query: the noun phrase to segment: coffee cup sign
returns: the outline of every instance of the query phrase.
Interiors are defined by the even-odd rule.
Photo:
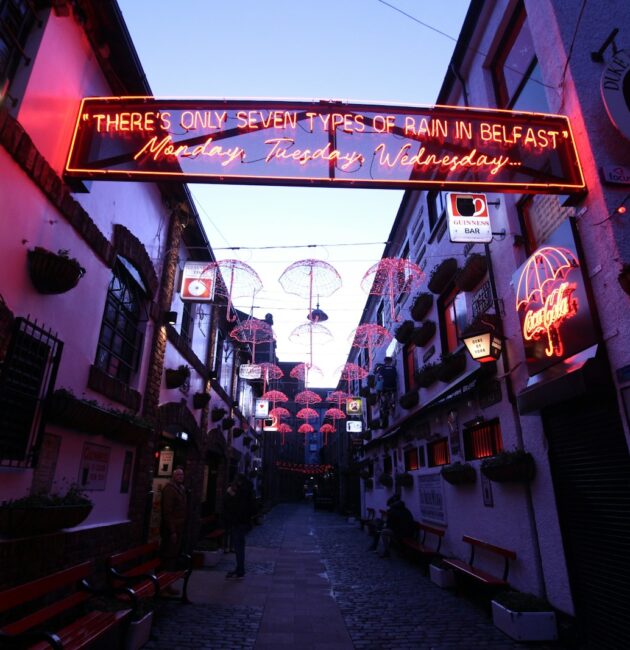
[[[492,240],[492,233],[487,202],[485,194],[471,193],[447,193],[447,212],[449,220],[449,234],[451,242],[458,243],[478,242],[487,243]]]

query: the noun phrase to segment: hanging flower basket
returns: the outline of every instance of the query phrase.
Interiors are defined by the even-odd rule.
[[[27,252],[29,274],[33,285],[38,292],[44,294],[59,294],[64,293],[75,287],[86,271],[76,259],[69,257],[66,251],[53,252],[41,247],[37,247]]]
[[[210,417],[212,422],[217,422],[223,418],[226,414],[227,413],[225,409],[218,407],[216,407],[211,410]]]
[[[466,367],[466,357],[464,352],[454,353],[443,356],[440,363],[437,368],[438,379],[444,383],[448,383],[462,373],[463,373]]]
[[[407,488],[413,488],[413,476],[406,472],[396,476],[396,482],[397,486]]]
[[[624,264],[621,271],[618,276],[618,281],[623,290],[626,294],[630,295],[630,264]]]
[[[457,462],[450,465],[443,466],[440,472],[445,481],[453,485],[471,484],[476,481],[476,473],[474,468],[470,464]]]
[[[223,430],[227,430],[233,427],[236,423],[234,419],[230,417],[223,419],[222,426]]]
[[[416,297],[410,311],[412,318],[417,321],[423,320],[430,310],[433,304],[433,295],[428,292],[423,292]]]
[[[255,452],[259,450],[260,448],[261,447],[257,444],[254,444],[250,446],[250,450],[251,452]]]
[[[381,474],[379,478],[379,482],[382,486],[390,488],[393,487],[393,482],[394,484],[393,478],[391,474],[384,473],[382,474]]]
[[[432,293],[437,294],[441,294],[445,290],[452,279],[458,268],[457,260],[454,258],[447,258],[435,267],[432,272],[427,286]]]
[[[416,407],[419,403],[419,395],[417,390],[411,390],[404,394],[399,398],[399,403],[401,407],[408,410]]]
[[[436,332],[436,322],[429,320],[427,320],[420,326],[414,328],[412,339],[416,346],[423,347],[432,339]]]
[[[414,377],[417,385],[422,388],[428,388],[436,382],[438,378],[438,366],[433,363],[427,363],[415,373]]]
[[[405,320],[395,331],[394,336],[398,342],[404,345],[408,343],[411,339],[414,329],[414,323],[410,320]]]
[[[210,399],[210,395],[207,393],[195,393],[193,396],[193,407],[196,409],[201,409],[205,407],[209,403]]]
[[[491,458],[485,459],[481,465],[481,472],[489,479],[496,482],[529,482],[534,478],[535,472],[535,465],[534,460],[531,454],[522,450],[516,450],[512,451],[504,451]]]
[[[244,431],[245,430],[240,427],[234,427],[232,432],[233,438],[237,438],[243,435]]]
[[[165,379],[166,387],[170,389],[180,388],[190,377],[190,367],[182,365],[175,369],[170,369],[168,367],[165,371]]]
[[[253,438],[249,436],[245,436],[243,439],[242,443],[244,446],[248,446],[252,443],[253,439]]]
[[[487,270],[487,261],[486,256],[478,253],[474,253],[468,257],[462,269],[457,274],[455,278],[455,284],[460,291],[470,291],[478,285],[486,274]]]

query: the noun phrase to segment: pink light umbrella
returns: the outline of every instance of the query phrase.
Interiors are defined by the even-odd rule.
[[[335,421],[339,419],[346,419],[346,415],[341,409],[335,408],[331,408],[326,410],[324,416]]]
[[[296,414],[296,418],[306,420],[315,419],[320,415],[316,410],[309,407],[306,407],[299,410]]]
[[[234,327],[230,333],[231,337],[242,343],[250,343],[252,346],[252,357],[255,361],[255,349],[257,343],[266,343],[274,340],[274,336],[273,331],[270,325],[264,321],[253,318],[249,318],[241,324]]]
[[[289,410],[283,407],[274,407],[269,411],[269,415],[276,418],[280,419],[284,417],[288,417],[291,415]]]
[[[284,446],[285,444],[285,434],[290,433],[294,430],[286,423],[282,423],[278,425],[277,430],[282,434],[281,445]]]
[[[236,321],[236,316],[231,315],[231,306],[234,298],[241,297],[254,297],[262,288],[262,282],[256,271],[244,262],[232,258],[209,263],[205,270],[215,269],[220,277],[215,284],[215,293],[227,298],[227,321],[232,322]]]
[[[347,362],[340,370],[340,380],[345,380],[348,385],[348,390],[349,392],[350,383],[353,381],[357,381],[363,379],[369,375],[368,371],[364,368],[355,363]]]
[[[320,427],[319,432],[324,433],[325,439],[325,446],[327,446],[328,434],[336,432],[336,426],[334,426],[328,423],[325,423]]]
[[[298,393],[294,396],[294,401],[299,404],[307,404],[305,405],[320,403],[322,400],[321,396],[314,392],[309,390],[305,390]]]
[[[310,433],[314,432],[314,427],[311,425],[307,423],[300,425],[299,429],[298,427],[298,432],[304,434]]]
[[[288,402],[289,400],[288,396],[284,393],[280,391],[276,390],[265,391],[261,397],[262,400],[266,400],[272,403],[274,409],[277,402],[283,403],[284,402]]]
[[[327,400],[328,402],[337,403],[337,408],[341,409],[341,404],[346,402],[349,397],[349,394],[343,391],[334,391],[328,395]]]
[[[282,378],[284,374],[283,370],[277,365],[273,363],[269,362],[264,362],[256,364],[256,365],[261,368],[261,375],[263,379],[263,392],[266,392],[267,388],[267,383],[271,380],[276,380]]]
[[[324,344],[332,340],[333,336],[332,332],[325,326],[320,323],[314,322],[309,322],[296,327],[289,336],[290,341],[298,344],[307,345],[309,348],[309,365],[313,367],[313,343]]]
[[[352,346],[368,350],[368,368],[372,369],[372,358],[374,350],[388,343],[392,340],[392,335],[387,329],[380,325],[375,323],[368,323],[357,326],[352,335]]]
[[[365,292],[371,295],[388,296],[390,305],[391,320],[396,322],[395,305],[397,300],[403,293],[408,293],[418,286],[425,276],[421,268],[416,264],[405,258],[383,258],[366,272],[361,282],[361,286]]]
[[[305,363],[300,363],[294,366],[290,372],[290,376],[293,378],[304,382],[305,386],[308,385],[308,377],[315,374],[323,378],[323,371],[317,366]]]

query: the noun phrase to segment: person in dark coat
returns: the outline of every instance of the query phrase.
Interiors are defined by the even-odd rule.
[[[163,488],[161,498],[161,556],[164,567],[170,570],[175,570],[178,556],[182,553],[187,510],[187,496],[184,484],[184,471],[182,467],[177,467],[174,471],[170,482]],[[168,587],[165,591],[173,596],[177,593],[174,588]]]
[[[377,551],[382,558],[389,557],[390,553],[390,547],[393,542],[400,546],[400,542],[406,537],[412,536],[413,532],[413,516],[400,498],[392,503],[387,512],[387,520],[385,526],[380,534]]]
[[[228,488],[223,503],[223,519],[231,531],[231,538],[236,558],[236,566],[234,570],[227,573],[226,578],[243,578],[245,574],[245,536],[252,526],[252,521],[256,513],[255,496],[251,484],[244,475],[238,474]]]

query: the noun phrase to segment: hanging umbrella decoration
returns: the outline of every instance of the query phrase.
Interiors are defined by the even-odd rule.
[[[307,363],[300,363],[293,367],[289,374],[293,378],[299,381],[303,381],[305,386],[309,385],[308,384],[308,377],[310,376],[317,375],[323,378],[323,371],[317,366],[311,365]]]
[[[277,428],[277,430],[282,436],[281,441],[281,445],[284,446],[285,444],[285,437],[287,433],[290,433],[294,430],[288,424],[284,423],[280,423]]]
[[[307,346],[309,350],[309,363],[305,365],[311,367],[315,367],[312,362],[313,358],[313,348],[314,344],[323,344],[327,343],[333,339],[333,334],[327,327],[319,323],[309,322],[298,326],[290,333],[289,340],[294,343]],[[307,385],[307,380],[305,375],[305,385]]]
[[[363,349],[367,349],[368,353],[368,369],[372,370],[373,351],[390,342],[392,338],[391,333],[381,325],[373,323],[361,324],[356,328],[351,336],[352,346]]]
[[[320,428],[319,431],[325,435],[325,446],[327,446],[328,442],[328,435],[336,432],[336,426],[333,425],[328,423],[324,423]]]
[[[298,393],[294,396],[294,401],[299,404],[303,404],[307,405],[320,403],[322,400],[321,396],[313,391],[309,390],[305,390]]]
[[[404,258],[383,258],[366,272],[361,282],[361,286],[367,294],[387,297],[390,305],[390,313],[392,322],[399,320],[395,312],[395,306],[400,296],[413,290],[419,285],[424,278],[424,274],[418,265]]]
[[[209,263],[204,271],[215,269],[217,277],[222,279],[216,282],[215,290],[215,294],[222,296],[227,298],[227,318],[228,322],[236,322],[237,316],[231,314],[231,306],[235,298],[252,297],[252,302],[255,296],[262,288],[262,281],[254,269],[244,262],[233,259],[227,259]]]
[[[546,357],[563,355],[563,345],[559,330],[560,326],[563,322],[577,313],[577,300],[571,296],[577,285],[567,282],[568,274],[580,265],[573,252],[565,248],[553,247],[542,247],[533,254],[525,264],[520,274],[516,292],[516,310],[526,309],[531,306],[535,307],[526,313],[523,325],[523,335],[526,340],[539,340],[546,336],[547,342],[545,352]]]
[[[333,266],[322,260],[308,259],[296,261],[284,270],[278,280],[285,292],[308,299],[308,316],[309,322],[305,325],[301,326],[308,335],[309,353],[309,365],[313,365],[313,339],[324,334],[332,338],[332,333],[318,321],[326,320],[312,315],[319,313],[319,301],[317,311],[312,309],[313,296],[322,297],[328,297],[335,293],[342,285],[341,277]],[[296,328],[290,337],[298,336],[300,328]]]
[[[267,343],[274,340],[274,335],[271,325],[261,320],[253,318],[249,318],[242,323],[234,327],[230,332],[230,336],[241,343],[248,343],[252,345],[252,359],[255,361],[256,354],[255,353],[257,343]]]
[[[254,365],[258,366],[261,370],[261,376],[263,379],[263,393],[267,391],[267,385],[270,380],[277,380],[283,377],[284,373],[282,369],[277,365],[273,363],[269,362],[263,362]]]
[[[350,392],[350,384],[354,381],[359,381],[368,376],[369,372],[364,368],[354,363],[348,362],[339,369],[340,375],[340,381],[346,381],[347,383],[348,392]]]
[[[299,419],[308,420],[319,418],[319,414],[316,410],[309,407],[304,407],[297,412],[295,416]]]
[[[291,415],[289,410],[283,407],[274,407],[269,411],[269,415],[276,418],[281,419],[285,417],[289,417]]]
[[[298,433],[304,434],[304,435],[315,432],[314,431],[314,427],[307,423],[303,423],[298,429]],[[302,440],[303,444],[304,444],[304,439]]]
[[[327,401],[333,403],[337,405],[337,408],[341,409],[341,405],[347,401],[350,396],[349,394],[343,391],[334,391],[327,396]]]

